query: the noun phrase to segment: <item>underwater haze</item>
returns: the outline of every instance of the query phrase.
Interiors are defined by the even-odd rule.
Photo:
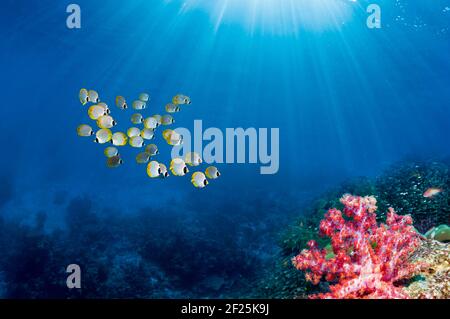
[[[293,219],[300,215],[305,204],[326,190],[354,177],[375,177],[394,164],[404,160],[444,159],[450,155],[449,141],[450,113],[450,0],[380,0],[368,1],[354,0],[154,0],[56,1],[2,0],[0,6],[0,78],[2,90],[0,117],[2,155],[0,159],[0,252],[0,296],[6,298],[125,298],[244,297],[251,293],[252,283],[278,252],[277,236]],[[124,95],[129,103],[144,91],[151,97],[144,115],[162,114],[174,95],[183,93],[193,101],[176,114],[174,127],[194,128],[194,120],[202,120],[203,128],[279,128],[279,169],[275,174],[261,175],[261,163],[216,163],[222,175],[201,190],[192,186],[190,176],[149,179],[144,165],[136,164],[134,158],[139,151],[127,148],[120,151],[125,164],[113,170],[106,166],[102,146],[77,136],[76,126],[90,121],[78,97],[81,87],[98,91],[102,101],[107,102],[120,130],[126,130],[133,110],[121,111],[115,105],[115,96]],[[68,264],[79,264],[84,271],[82,290],[67,290],[65,270]],[[68,28],[66,7],[73,2],[81,8],[81,28]],[[381,8],[380,28],[369,28],[367,7],[374,2]],[[161,140],[159,159],[170,163],[170,148]]]

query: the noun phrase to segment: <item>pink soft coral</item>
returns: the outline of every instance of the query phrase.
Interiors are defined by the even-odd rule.
[[[320,249],[315,241],[308,242],[309,250],[304,250],[297,256],[293,258],[294,265],[301,270],[307,271],[305,278],[315,284],[319,283],[322,278],[330,282],[338,282],[330,287],[330,292],[313,296],[319,298],[408,298],[408,296],[401,288],[394,286],[395,282],[413,276],[423,265],[409,263],[408,258],[420,244],[420,238],[412,226],[412,218],[408,215],[400,216],[390,207],[387,217],[386,224],[376,224],[376,199],[372,197],[359,197],[346,194],[340,200],[345,205],[344,216],[341,211],[334,209],[329,210],[320,224],[320,233],[331,238],[331,243],[334,254],[333,258],[326,258],[327,253],[326,249]]]

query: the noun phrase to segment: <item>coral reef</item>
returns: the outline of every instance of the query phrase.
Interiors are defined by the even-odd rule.
[[[392,206],[403,214],[411,214],[416,229],[423,233],[433,228],[429,236],[442,241],[445,227],[437,225],[450,224],[449,170],[447,164],[432,162],[407,162],[396,165],[377,178],[361,178],[342,184],[309,202],[294,193],[289,195],[278,191],[271,193],[243,188],[238,193],[246,192],[247,200],[243,203],[232,197],[235,190],[210,192],[210,206],[195,200],[181,203],[175,200],[162,207],[135,207],[126,213],[121,213],[119,208],[112,209],[90,196],[55,188],[49,197],[62,224],[52,229],[52,214],[48,207],[36,206],[36,210],[21,214],[22,208],[15,206],[18,196],[16,181],[7,178],[0,193],[0,297],[7,298],[217,298],[306,298],[311,295],[329,293],[331,287],[340,281],[322,281],[317,285],[306,281],[304,272],[294,268],[290,259],[307,246],[308,241],[312,239],[325,249],[325,260],[335,257],[330,237],[319,237],[319,223],[331,208],[344,209],[344,205],[339,201],[341,194],[375,195],[380,212],[376,216],[378,222],[386,220],[385,210]],[[425,241],[410,260],[412,264],[424,262],[430,265],[416,277],[394,284],[406,287],[402,290],[414,298],[448,298],[448,247],[435,241]],[[79,291],[68,291],[65,285],[65,264],[80,263],[83,273],[83,289]],[[432,198],[423,198],[423,191],[428,187],[439,187],[445,191]],[[32,213],[26,221],[16,216],[28,215]],[[299,218],[291,226],[287,226],[295,218]]]
[[[306,281],[304,273],[299,271],[294,267],[292,265],[291,257],[283,257],[279,258],[276,258],[274,263],[268,267],[257,281],[255,281],[253,291],[249,294],[242,297],[249,299],[261,298],[266,299],[306,299],[310,293],[318,293],[327,289],[328,287],[327,283],[321,283],[318,285],[314,285]],[[322,286],[326,284],[326,288]]]
[[[312,239],[318,242],[321,246],[325,246],[330,243],[329,238],[319,236],[318,227],[320,222],[329,209],[334,208],[342,209],[343,207],[340,201],[340,197],[345,193],[358,194],[361,196],[368,196],[374,194],[378,194],[374,183],[371,179],[361,177],[344,183],[333,189],[327,191],[311,201],[301,209],[301,216],[280,235],[279,243],[282,250],[283,256],[290,256],[306,247],[308,242]]]
[[[411,298],[424,299],[450,299],[450,245],[431,240],[424,240],[419,248],[414,253],[411,258],[411,262],[415,262],[422,263],[427,265],[404,290]]]
[[[275,221],[280,221],[280,211],[285,217],[296,212],[290,205],[294,202],[287,197],[253,190],[248,191],[248,201],[243,205],[228,191],[225,197],[220,190],[208,193],[212,204],[207,206],[193,199],[186,203],[171,201],[162,207],[142,207],[128,213],[106,207],[91,195],[74,195],[68,192],[55,206],[64,222],[61,228],[48,228],[49,218],[44,210],[38,209],[28,223],[0,215],[0,297],[7,298],[214,298],[237,298],[252,290],[259,269],[264,269],[276,250],[275,237],[279,229],[274,229]],[[65,281],[67,277],[65,267],[72,263],[79,264],[82,270],[82,289],[68,290]]]
[[[400,214],[409,214],[413,217],[415,228],[422,233],[424,233],[436,225],[445,224],[450,224],[450,198],[447,191],[450,190],[450,166],[448,161],[439,162],[435,161],[428,161],[426,162],[404,162],[394,165],[374,181],[377,191],[375,194],[380,204],[380,208],[384,210],[388,207],[397,207]],[[444,192],[433,197],[429,198],[424,198],[423,193],[430,187],[443,189]]]
[[[299,298],[305,298],[310,295],[329,291],[329,282],[321,281],[318,286],[305,281],[303,272],[295,269],[288,260],[307,246],[308,241],[313,239],[322,247],[329,247],[331,238],[319,236],[318,225],[330,208],[344,209],[339,200],[341,195],[347,193],[358,194],[362,196],[375,195],[379,209],[377,215],[377,221],[385,221],[387,216],[383,213],[390,207],[395,207],[400,214],[411,214],[414,221],[413,227],[422,233],[441,224],[450,224],[450,198],[447,193],[450,188],[450,166],[448,160],[443,162],[429,161],[404,161],[396,164],[389,168],[382,174],[375,178],[359,178],[350,180],[327,191],[300,207],[297,219],[283,231],[279,235],[279,242],[280,250],[271,266],[264,272],[256,283],[254,293],[249,297],[268,298],[282,298],[286,299]],[[445,191],[432,198],[424,198],[423,193],[427,188],[437,186]],[[437,249],[438,246],[433,246],[429,252],[432,256],[432,249]],[[433,289],[431,282],[427,289]],[[410,296],[416,298],[415,294]]]
[[[437,225],[444,224],[450,224],[450,198],[447,191],[450,187],[450,166],[447,161],[440,162],[432,161],[405,161],[396,164],[389,168],[382,174],[375,178],[358,178],[347,182],[322,194],[307,205],[299,212],[300,217],[280,235],[279,245],[282,250],[283,258],[291,255],[306,247],[307,242],[312,239],[325,246],[328,242],[327,238],[318,237],[317,226],[328,210],[334,207],[342,209],[342,205],[339,201],[340,196],[345,193],[357,194],[361,196],[373,195],[376,199],[380,212],[377,216],[377,220],[382,221],[386,219],[385,213],[389,207],[396,207],[398,214],[410,214],[414,221],[414,226],[419,232],[424,233]],[[430,187],[442,188],[444,192],[432,198],[423,198],[423,192]]]
[[[319,298],[408,298],[408,294],[393,284],[406,278],[410,278],[424,266],[420,263],[410,263],[409,257],[420,245],[419,234],[413,229],[411,216],[398,216],[391,207],[387,215],[386,224],[378,224],[376,220],[376,199],[372,197],[359,197],[346,194],[342,197],[341,202],[345,207],[344,212],[346,219],[340,210],[330,209],[320,224],[320,234],[331,238],[331,242],[333,254],[330,255],[326,249],[320,249],[317,243],[313,240],[308,243],[309,250],[304,250],[297,256],[292,259],[297,269],[306,271],[306,279],[314,284],[318,284],[322,278],[330,282],[337,281],[336,285],[330,285],[330,293],[323,293],[313,296]]]
[[[450,227],[446,225],[440,225],[431,229],[426,233],[425,232],[425,237],[431,239],[436,240],[442,242],[449,242],[450,240]]]

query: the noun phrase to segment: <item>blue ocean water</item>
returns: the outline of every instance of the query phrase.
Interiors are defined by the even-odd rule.
[[[159,216],[152,229],[170,229],[181,220],[185,233],[195,228],[210,227],[221,233],[258,218],[256,211],[271,211],[280,218],[270,222],[281,228],[292,208],[279,209],[269,199],[295,205],[346,179],[356,176],[374,176],[393,163],[406,158],[441,158],[449,155],[450,85],[450,0],[376,1],[382,9],[381,29],[369,29],[366,24],[368,1],[322,0],[277,1],[273,0],[189,0],[75,1],[81,8],[81,29],[69,29],[66,25],[68,1],[43,1],[3,0],[0,6],[0,77],[2,92],[0,115],[2,155],[0,159],[0,207],[2,216],[33,225],[37,213],[44,212],[46,231],[67,228],[66,207],[77,198],[87,198],[95,213],[133,216],[142,211]],[[279,173],[272,175],[260,175],[259,164],[217,164],[223,175],[203,190],[194,189],[188,178],[171,177],[166,180],[149,180],[144,167],[134,164],[135,150],[121,150],[125,164],[114,171],[106,167],[102,147],[76,135],[76,126],[88,121],[86,110],[78,101],[78,91],[83,87],[97,90],[102,100],[109,104],[122,130],[132,112],[120,113],[113,104],[116,95],[125,95],[130,101],[143,91],[151,94],[151,101],[145,114],[163,113],[163,107],[177,93],[187,94],[193,102],[176,115],[176,127],[193,128],[193,120],[202,120],[204,128],[280,128]],[[260,225],[258,236],[271,229],[268,225]],[[224,230],[222,215],[233,218]],[[161,146],[161,159],[167,160],[168,149]],[[213,249],[210,254],[221,254]]]

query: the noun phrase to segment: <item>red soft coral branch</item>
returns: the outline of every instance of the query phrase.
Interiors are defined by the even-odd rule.
[[[323,277],[327,281],[337,283],[330,286],[330,292],[313,296],[313,298],[408,298],[407,294],[400,288],[394,286],[394,282],[413,276],[422,265],[409,264],[408,258],[420,244],[419,235],[412,226],[412,219],[409,215],[403,216],[397,215],[391,207],[387,216],[386,224],[376,224],[376,199],[372,197],[359,197],[346,194],[340,200],[345,206],[343,213],[336,209],[329,210],[320,224],[320,234],[330,238],[334,257],[326,259],[327,251],[319,248],[315,241],[310,241],[308,245],[309,249],[303,251],[297,256],[293,258],[293,262],[297,269],[306,271],[306,279],[317,285]]]

